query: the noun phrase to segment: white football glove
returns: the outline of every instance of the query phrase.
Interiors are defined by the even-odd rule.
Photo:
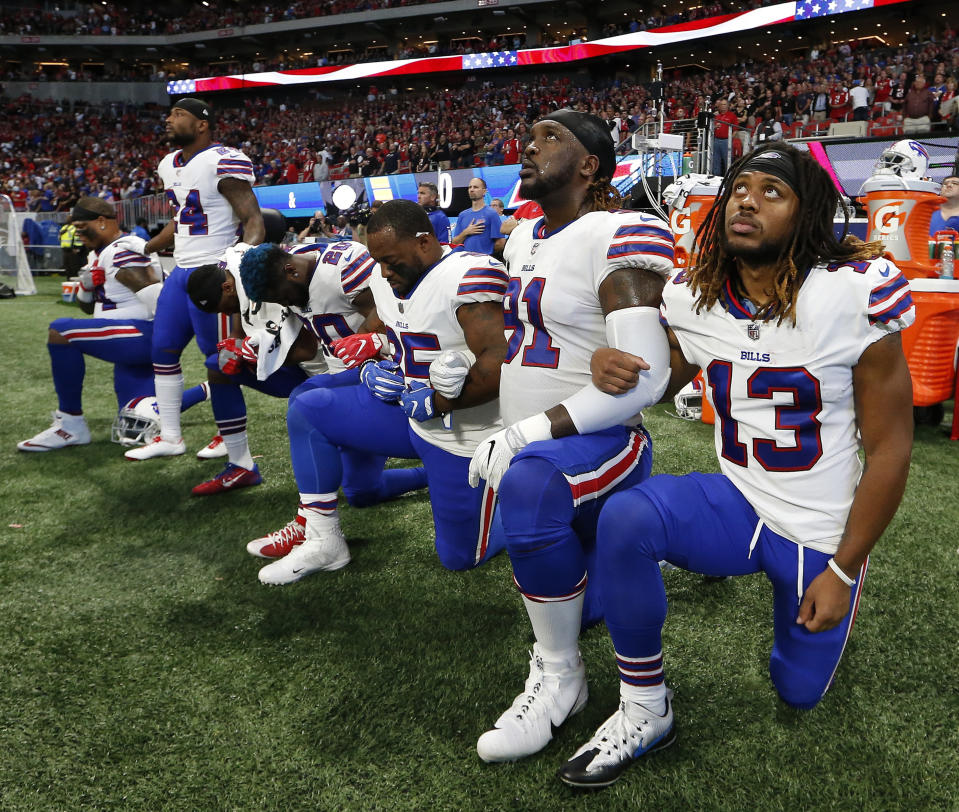
[[[471,487],[477,487],[483,478],[494,491],[498,489],[501,480],[509,466],[513,457],[530,443],[544,440],[552,439],[550,419],[543,413],[538,413],[492,434],[479,444],[474,453],[468,469],[468,480]]]
[[[475,357],[470,351],[447,350],[431,362],[429,369],[429,378],[431,386],[439,393],[447,399],[454,399],[460,395],[470,368],[475,362]]]

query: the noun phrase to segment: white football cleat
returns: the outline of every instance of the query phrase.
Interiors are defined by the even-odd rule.
[[[584,663],[578,653],[575,659],[564,662],[545,662],[537,643],[531,655],[530,672],[523,691],[494,724],[494,728],[481,735],[477,743],[477,752],[482,760],[488,762],[513,761],[533,754],[544,748],[553,737],[553,731],[586,705],[588,694]]]
[[[305,519],[298,515],[282,529],[270,533],[248,543],[246,549],[251,555],[272,560],[283,558],[305,541]]]
[[[668,747],[675,741],[674,719],[671,701],[667,695],[665,713],[659,716],[638,703],[622,700],[616,712],[602,724],[590,740],[576,751],[574,755],[559,770],[558,774],[561,780],[570,786],[596,788],[608,786],[615,782],[626,768],[643,755]]]
[[[186,450],[186,445],[182,438],[175,442],[164,441],[161,436],[157,436],[150,442],[143,446],[131,449],[125,452],[125,458],[132,461],[140,461],[150,459],[157,457],[182,455]]]
[[[18,450],[28,452],[43,452],[61,449],[70,446],[90,444],[91,440],[90,432],[84,417],[80,415],[72,415],[56,410],[51,414],[53,422],[51,426],[28,440],[20,442],[17,446]]]
[[[212,439],[210,443],[198,451],[195,456],[199,459],[211,459],[225,457],[228,455],[228,451],[223,440],[222,436],[218,434]]]
[[[293,583],[313,573],[320,571],[334,571],[344,567],[352,560],[341,527],[337,526],[320,532],[307,528],[305,540],[284,557],[260,569],[258,576],[260,582],[266,585],[284,585]]]

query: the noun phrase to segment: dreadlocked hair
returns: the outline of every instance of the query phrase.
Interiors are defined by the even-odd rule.
[[[818,261],[843,262],[870,260],[881,256],[885,246],[880,242],[863,242],[848,238],[848,212],[841,239],[835,236],[833,221],[840,196],[829,174],[811,155],[788,144],[777,142],[764,144],[737,160],[726,173],[716,201],[696,233],[689,267],[684,275],[696,298],[696,311],[708,310],[717,302],[726,283],[738,277],[735,260],[727,251],[725,229],[726,209],[735,187],[735,182],[750,160],[768,151],[791,154],[797,171],[798,209],[795,216],[796,228],[778,258],[778,269],[774,282],[774,297],[756,313],[756,319],[764,319],[776,313],[779,325],[787,318],[796,325],[796,307],[802,275]]]
[[[609,178],[594,177],[587,188],[584,200],[583,207],[587,212],[600,211],[607,211],[622,208],[623,200],[620,194],[611,184]]]

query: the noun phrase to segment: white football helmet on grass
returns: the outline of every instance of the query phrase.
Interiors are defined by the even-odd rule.
[[[136,397],[121,408],[112,426],[111,435],[111,440],[124,446],[133,446],[144,445],[152,441],[160,432],[159,412],[156,397]]]

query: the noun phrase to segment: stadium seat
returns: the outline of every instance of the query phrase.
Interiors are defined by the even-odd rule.
[[[867,130],[867,122],[863,121],[844,121],[830,124],[827,135],[830,137],[865,137]]]

